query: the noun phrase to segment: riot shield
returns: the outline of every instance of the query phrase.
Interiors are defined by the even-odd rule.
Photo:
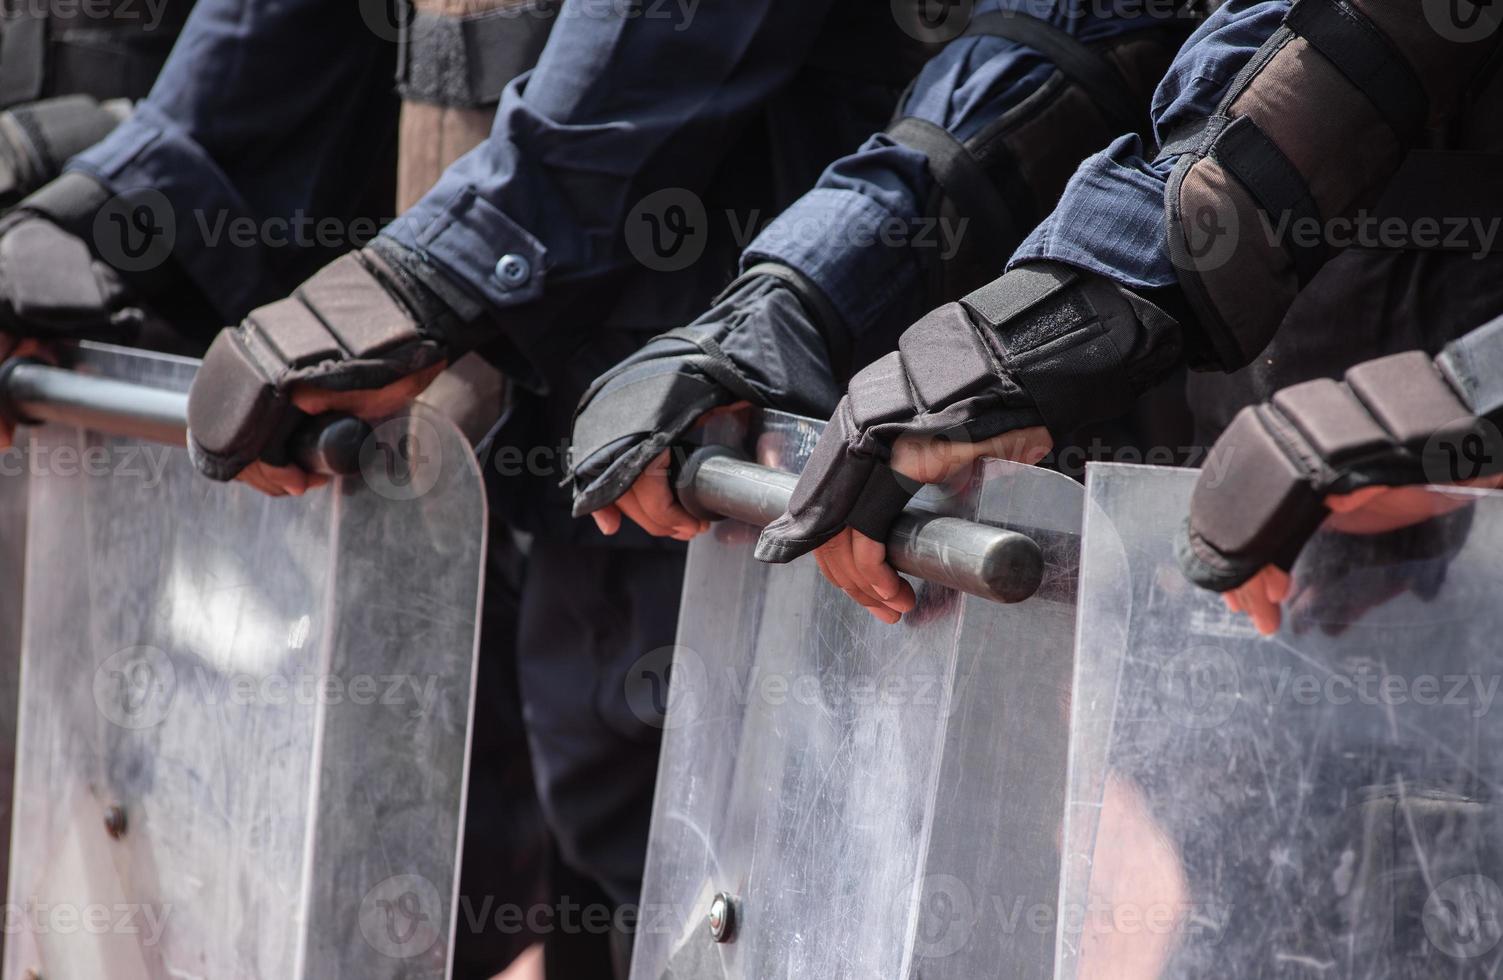
[[[897,626],[883,626],[822,579],[811,556],[784,567],[754,561],[755,528],[724,521],[691,546],[677,644],[636,666],[634,695],[646,714],[666,692],[665,735],[632,977],[636,980],[711,980],[1044,977],[1051,975],[1053,902],[1056,892],[1081,488],[1063,476],[1036,468],[987,461],[959,487],[929,491],[919,504],[934,511],[1028,534],[1044,552],[1044,580],[1032,598],[1007,606],[920,581],[918,609]],[[759,422],[755,456],[764,465],[796,473],[811,452],[819,427],[806,420],[769,414]]]
[[[1498,795],[1503,781],[1503,729],[1493,711],[1501,675],[1498,542],[1503,541],[1503,496],[1469,491],[1409,490],[1396,504],[1327,526],[1303,553],[1278,634],[1264,639],[1216,596],[1192,588],[1177,569],[1172,550],[1197,474],[1186,471],[1100,464],[1088,477],[1058,958],[1060,978],[1393,979],[1496,977],[1503,958],[1503,832]]]
[[[24,474],[24,456],[21,450],[14,448],[0,454],[0,882],[6,879],[9,855],[9,837],[11,828],[20,658],[24,572],[27,486]],[[5,933],[0,929],[0,958],[5,946]]]
[[[452,938],[486,508],[473,455],[447,422],[419,414],[378,427],[363,474],[302,498],[271,499],[239,485],[214,485],[196,476],[184,451],[52,424],[30,430],[29,510],[17,784],[4,971],[5,979],[216,980],[386,980],[447,977]],[[105,348],[81,350],[74,370],[185,392],[195,362]]]

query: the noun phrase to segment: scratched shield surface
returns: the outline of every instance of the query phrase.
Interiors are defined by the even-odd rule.
[[[24,574],[27,485],[25,474],[25,456],[19,448],[0,453],[0,583],[4,584],[0,591],[0,882],[5,879],[9,855],[18,699]],[[5,936],[0,933],[0,955],[4,954]]]
[[[918,582],[919,608],[895,628],[881,625],[820,577],[811,556],[785,566],[766,566],[752,559],[756,530],[727,520],[692,544],[678,636],[666,698],[665,737],[633,972],[634,980],[710,980],[1049,977],[1053,950],[1052,906],[1057,890],[1081,487],[1062,476],[1031,467],[988,461],[957,488],[926,492],[923,507],[1031,534],[1043,548],[1048,568],[1039,594],[1016,606],[997,604]],[[795,472],[805,463],[819,431],[816,422],[769,414],[753,429],[760,463]],[[663,694],[667,658],[642,665],[643,696]],[[731,908],[732,926],[719,943],[706,921],[718,898]],[[991,927],[992,908],[1022,911],[1010,932]]]
[[[380,426],[364,457],[364,473],[301,499],[270,499],[244,487],[213,484],[194,475],[185,452],[53,425],[32,429],[31,455],[48,462],[31,477],[16,801],[4,976],[125,980],[405,980],[448,976],[486,506],[472,454],[446,422],[419,415]],[[77,369],[185,391],[195,365],[191,361],[98,348],[83,351]]]
[[[1494,977],[1503,959],[1503,823],[1498,819],[1503,752],[1498,541],[1503,540],[1503,496],[1472,491],[1409,491],[1395,521],[1372,512],[1322,530],[1298,562],[1279,633],[1264,639],[1213,595],[1192,588],[1177,569],[1172,550],[1197,476],[1191,471],[1099,464],[1088,477],[1059,948],[1060,978],[1314,978],[1344,980]]]

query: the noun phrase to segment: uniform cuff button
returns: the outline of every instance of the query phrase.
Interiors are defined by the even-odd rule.
[[[530,262],[521,255],[513,254],[506,254],[495,265],[495,276],[505,285],[512,288],[518,287],[526,283],[531,277],[532,271]]]

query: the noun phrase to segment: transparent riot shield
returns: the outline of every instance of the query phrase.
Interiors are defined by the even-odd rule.
[[[24,472],[24,455],[19,448],[0,453],[0,881],[4,881],[7,873],[12,810],[22,623],[27,487]],[[4,950],[6,934],[0,929],[0,957]]]
[[[1503,803],[1503,728],[1496,712],[1503,667],[1500,545],[1503,539],[1503,495],[1416,489],[1322,531],[1298,562],[1279,633],[1264,639],[1217,597],[1192,588],[1178,571],[1172,549],[1196,479],[1195,472],[1102,464],[1088,478],[1059,948],[1060,978],[1391,979],[1497,977],[1503,957]]]
[[[1030,467],[988,461],[960,488],[927,495],[921,505],[946,514],[1020,531],[1038,541],[1046,561],[1042,587],[1028,600],[1007,606],[918,582],[919,607],[898,626],[883,626],[822,579],[811,556],[781,567],[754,561],[755,528],[725,520],[691,546],[677,646],[643,662],[633,678],[643,713],[667,692],[664,743],[633,973],[634,980],[869,980],[873,978],[1045,978],[1051,974],[1054,899],[1057,890],[1081,487],[1062,476]],[[796,473],[812,449],[819,428],[809,421],[769,414],[760,424],[756,456],[762,464]]]
[[[244,487],[215,485],[195,476],[184,451],[50,424],[30,431],[30,488],[17,783],[4,980],[385,980],[448,977],[486,514],[474,457],[452,429],[435,417],[416,416],[377,427],[363,473],[302,498],[271,499]],[[74,369],[182,391],[191,379],[194,362],[98,348],[82,351]]]

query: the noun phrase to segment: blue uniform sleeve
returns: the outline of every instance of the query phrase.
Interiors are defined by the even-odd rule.
[[[395,136],[395,28],[375,17],[376,5],[348,0],[198,0],[152,91],[133,115],[105,140],[71,161],[68,168],[90,173],[116,193],[160,192],[146,199],[171,213],[157,218],[175,236],[173,256],[229,322],[287,292],[313,265],[328,258],[329,249],[295,247],[349,236],[360,229],[319,227],[322,218],[348,216],[380,170],[379,155]]]
[[[788,85],[808,58],[832,0],[702,0],[698,3],[646,4],[633,14],[597,1],[565,4],[537,67],[505,90],[490,138],[450,167],[433,189],[384,232],[497,310],[499,329],[525,351],[528,335],[560,330],[561,309],[579,310],[581,297],[619,278],[635,265],[622,230],[632,207],[652,193],[675,189],[701,194],[741,129],[768,98]]]
[[[1130,287],[1157,288],[1175,285],[1177,278],[1169,256],[1165,220],[1165,193],[1177,156],[1151,160],[1138,137],[1122,137],[1104,151],[1088,159],[1070,181],[1056,209],[1030,235],[1012,258],[1011,265],[1042,260],[1058,261],[1092,271]],[[1155,95],[1153,112],[1156,137],[1161,142],[1199,125],[1213,115],[1237,76],[1264,42],[1277,31],[1289,9],[1289,0],[1232,0],[1207,19],[1180,52]]]
[[[924,306],[922,250],[931,249],[947,260],[958,248],[964,229],[926,220],[935,187],[924,154],[879,133],[858,151],[830,165],[814,188],[773,222],[748,248],[743,266],[771,260],[796,268],[821,288],[851,334],[858,337],[895,317],[906,327]],[[1007,39],[979,34],[956,39],[924,67],[900,112],[936,124],[961,141],[970,139],[1011,111],[1047,81],[1055,69],[1040,52]],[[1162,18],[1143,15],[1141,3],[1036,2],[1032,0],[983,0],[974,8],[977,15],[998,11],[1020,12],[1048,22],[1087,44],[1135,31],[1166,26]]]

